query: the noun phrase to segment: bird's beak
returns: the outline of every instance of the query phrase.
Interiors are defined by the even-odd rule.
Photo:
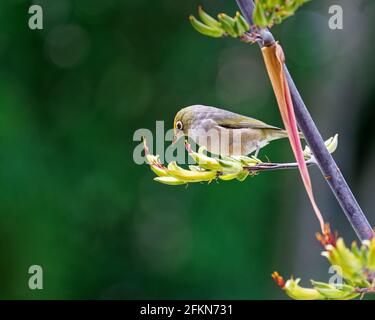
[[[174,144],[178,141],[180,137],[184,135],[182,131],[175,131],[172,142],[172,144]]]

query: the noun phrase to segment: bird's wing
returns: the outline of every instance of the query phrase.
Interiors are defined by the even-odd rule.
[[[251,129],[266,129],[281,130],[280,128],[269,125],[259,120],[244,116],[236,115],[231,116],[233,117],[228,117],[228,118],[224,120],[218,119],[216,119],[217,124],[223,128],[234,129],[250,128]]]
[[[198,115],[199,113],[200,126],[204,123],[207,127],[211,127],[217,125],[223,128],[232,129],[241,129],[245,128],[256,129],[265,129],[282,130],[282,129],[267,124],[263,122],[256,119],[218,108],[200,105],[195,106]]]

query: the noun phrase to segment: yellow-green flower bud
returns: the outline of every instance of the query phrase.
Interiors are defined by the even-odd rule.
[[[188,183],[186,181],[180,180],[174,177],[169,176],[165,176],[163,177],[155,177],[154,180],[161,183],[169,185],[180,185]]]
[[[224,33],[224,31],[220,28],[216,28],[209,26],[208,26],[203,23],[199,21],[192,15],[190,15],[189,19],[193,27],[200,33],[204,35],[216,38],[222,37]]]
[[[212,27],[217,29],[221,29],[221,23],[209,15],[203,10],[202,6],[199,6],[198,8],[198,12],[200,19],[201,17],[202,22],[206,24],[207,26]]]
[[[168,166],[168,174],[180,180],[182,180],[188,182],[210,181],[216,178],[217,174],[215,171],[204,171],[200,172],[187,170],[180,167],[175,163],[177,162],[171,162]]]

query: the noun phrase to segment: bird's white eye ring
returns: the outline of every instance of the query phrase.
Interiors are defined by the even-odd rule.
[[[182,130],[183,128],[183,123],[181,121],[177,121],[176,123],[176,127],[178,130]]]

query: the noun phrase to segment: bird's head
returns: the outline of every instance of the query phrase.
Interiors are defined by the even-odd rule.
[[[180,110],[176,115],[174,119],[174,123],[173,127],[174,131],[174,137],[173,142],[175,142],[180,138],[184,136],[187,136],[190,129],[194,121],[194,106],[189,106],[191,107],[186,107]]]

